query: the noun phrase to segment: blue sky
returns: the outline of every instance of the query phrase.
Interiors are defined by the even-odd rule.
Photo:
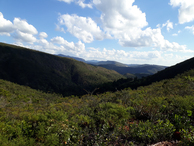
[[[190,58],[194,56],[194,40],[194,1],[188,0],[145,0],[61,0],[0,0],[0,42],[8,43],[26,47],[37,50],[53,54],[62,54],[79,57],[89,60],[113,60],[128,64],[154,64],[170,66]]]

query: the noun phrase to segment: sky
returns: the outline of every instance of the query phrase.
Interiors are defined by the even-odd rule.
[[[153,64],[171,66],[190,58],[194,57],[194,0],[16,0],[0,0],[0,42],[12,44],[52,54],[62,54],[82,58],[86,60],[96,60],[105,61],[107,60],[116,61],[127,64]]]

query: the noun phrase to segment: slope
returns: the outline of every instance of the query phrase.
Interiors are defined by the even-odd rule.
[[[94,88],[105,82],[111,82],[118,79],[123,78],[123,76],[116,72],[112,71],[99,67],[95,67],[69,58],[61,57],[33,50],[12,45],[5,44],[0,42],[0,78],[23,85],[28,86],[32,88],[42,90],[46,92],[54,92],[59,93],[64,95],[79,94],[83,94],[86,92],[82,89],[90,90],[94,90]]]
[[[61,54],[56,55],[58,56],[72,58],[76,60],[81,61],[85,63],[90,64],[95,66],[99,66],[110,70],[114,70],[121,74],[126,76],[132,78],[136,76],[139,78],[143,77],[141,76],[146,76],[154,74],[166,68],[166,66],[153,65],[145,64],[141,65],[137,64],[125,64],[115,61],[101,61],[93,60],[87,61],[81,58],[69,56]],[[127,74],[129,75],[126,75]]]
[[[100,90],[97,91],[101,93],[107,91],[112,91],[121,90],[129,87],[133,89],[136,89],[141,86],[145,86],[150,84],[154,82],[156,82],[167,79],[173,78],[178,75],[183,73],[192,69],[194,69],[194,57],[183,62],[177,64],[173,66],[166,68],[165,69],[147,77],[145,77],[141,79],[136,79],[138,78],[132,79],[121,79],[115,82],[111,83],[105,83],[105,84],[101,86]]]
[[[0,144],[5,146],[9,145],[14,146],[38,145],[42,146],[47,145],[107,145],[150,145],[162,141],[174,141],[180,145],[184,146],[187,145],[194,146],[194,113],[194,70],[191,70],[181,75],[176,76],[175,78],[161,81],[145,87],[141,87],[136,90],[127,89],[113,93],[109,92],[97,96],[93,95],[85,95],[81,97],[63,97],[59,95],[40,92],[25,86],[22,86],[0,79]]]
[[[165,66],[151,65],[141,65],[133,67],[123,66],[119,66],[112,64],[107,64],[103,65],[99,65],[97,66],[103,67],[107,69],[115,70],[116,71],[121,74],[127,74],[125,73],[136,74],[144,74],[151,75],[157,73],[157,72],[162,70],[166,68]]]

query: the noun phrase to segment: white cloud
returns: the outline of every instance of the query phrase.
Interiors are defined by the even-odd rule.
[[[16,30],[12,35],[12,36],[16,41],[21,42],[33,43],[36,42],[36,38],[31,34],[25,33],[18,30]]]
[[[64,48],[65,49],[71,52],[72,51],[77,54],[77,53],[85,51],[85,45],[80,41],[76,42],[78,43],[70,42],[69,42],[63,38],[59,36],[52,38],[51,41],[53,43],[58,44],[63,46]]]
[[[65,28],[60,27],[57,23],[56,25],[55,31],[56,29],[56,31],[60,31],[66,33],[64,29]]]
[[[182,24],[188,22],[190,22],[194,20],[194,1],[192,0],[170,0],[170,3],[169,4],[173,7],[180,7],[179,10],[179,23]]]
[[[133,4],[135,0],[121,0],[123,1],[117,0],[93,0],[93,2],[97,9],[98,9],[102,12],[101,19],[103,23],[104,26],[103,26],[106,30],[107,31],[111,30],[109,31],[115,30],[120,31],[118,30],[124,31],[129,29],[133,29],[135,27],[142,28],[148,25],[147,21],[146,20],[146,14],[141,11],[136,5],[133,5]]]
[[[119,44],[124,47],[155,47],[159,48],[164,51],[186,51],[186,45],[180,45],[175,42],[170,42],[164,39],[164,37],[161,32],[159,24],[157,29],[151,29],[150,27],[143,29],[145,27],[149,24],[146,20],[146,14],[141,11],[135,4],[133,6],[134,0],[122,0],[122,2],[119,0],[104,0],[93,0],[93,5],[102,13],[100,17],[101,23],[101,29],[96,22],[89,17],[88,18],[75,15],[63,14],[65,15],[60,15],[59,19],[59,25],[61,25],[57,27],[61,29],[62,24],[67,27],[67,31],[79,39],[86,43],[90,43],[95,40],[102,40],[106,38],[111,39],[113,38],[119,41]],[[166,27],[168,31],[173,28],[173,23],[169,20],[161,26]]]
[[[76,37],[81,40],[85,42],[86,43],[90,43],[95,40],[94,39],[98,40],[102,40],[106,37],[107,37],[102,31],[98,25],[89,17],[88,18],[84,17],[82,17],[75,15],[64,14],[59,17],[59,21],[60,25],[65,25],[67,27],[67,31],[69,32]]]
[[[43,38],[37,41],[37,42],[43,46],[46,47],[47,47],[51,44],[45,39]]]
[[[34,26],[29,24],[24,20],[22,20],[19,18],[15,18],[13,22],[16,29],[24,33],[33,34],[34,35],[38,33],[38,32]]]
[[[17,45],[23,46],[29,48],[45,52],[53,54],[61,54],[80,57],[87,60],[94,60],[92,59],[99,60],[113,60],[125,63],[132,64],[142,64],[145,62],[149,64],[150,64],[172,65],[178,62],[182,61],[192,56],[175,55],[177,54],[175,53],[166,53],[163,51],[131,51],[119,50],[111,49],[109,50],[105,48],[101,50],[102,49],[92,48],[88,48],[86,49],[84,44],[80,40],[76,43],[72,42],[69,42],[63,38],[59,36],[53,38],[49,41],[43,38],[39,40],[36,41],[36,46],[35,44],[27,45],[29,46],[24,46],[21,42],[17,42]]]
[[[57,0],[60,1],[68,3],[74,2],[74,0]]]
[[[92,8],[92,3],[86,4],[83,2],[86,0],[78,0],[77,2],[79,6],[81,6],[83,8],[87,7],[92,9],[93,7]]]
[[[4,35],[11,36],[18,42],[23,42],[32,43],[36,42],[36,38],[33,36],[38,33],[38,32],[34,26],[30,24],[26,23],[28,22],[24,20],[22,20],[19,18],[14,18],[13,23],[11,21],[4,19],[3,15],[0,11],[0,35]]]
[[[42,38],[47,38],[48,36],[46,32],[40,32],[39,34],[39,38],[44,39]]]
[[[80,58],[81,57],[87,60],[94,60],[92,59],[99,60],[112,60],[130,64],[131,63],[136,63],[134,64],[140,63],[142,64],[144,62],[149,63],[153,63],[157,60],[158,60],[162,58],[162,52],[160,51],[142,51],[144,52],[138,51],[131,51],[117,50],[113,49],[109,50],[105,48],[103,50],[94,48],[88,48],[88,51],[83,54],[80,54]],[[161,65],[161,62],[160,63]]]
[[[10,33],[14,31],[14,27],[11,21],[4,19],[4,17],[2,13],[0,11],[0,35],[5,35],[10,36]]]
[[[181,33],[181,30],[180,30],[176,33],[172,34],[172,36],[178,36],[179,33]]]
[[[191,30],[194,35],[194,25],[191,26],[186,26],[185,29]]]
[[[173,22],[169,22],[171,21],[169,20],[164,24],[161,26],[164,27],[166,26],[168,32],[170,29],[173,29]]]
[[[132,32],[128,34],[124,34],[125,36],[119,39],[119,42],[122,46],[127,47],[155,47],[159,48],[164,51],[184,51],[186,50],[186,46],[184,45],[179,45],[178,43],[174,42],[172,42],[172,43],[167,40],[165,40],[163,34],[162,36],[161,30],[160,28],[154,29],[148,28],[144,30],[137,30],[132,33]],[[136,35],[132,35],[135,33],[136,33]]]
[[[84,3],[85,0],[57,0],[60,1],[65,2],[69,4],[72,2],[74,2],[80,6],[80,7],[85,8],[87,7],[92,9],[93,8],[92,3],[87,3],[89,4]]]
[[[186,49],[185,45],[180,45],[174,42],[171,43],[167,40],[165,40],[163,34],[162,36],[160,25],[157,25],[158,29],[152,29],[149,27],[143,30],[143,28],[147,26],[149,24],[146,20],[146,14],[141,11],[137,6],[133,4],[135,0],[111,0],[111,4],[109,0],[93,0],[94,6],[102,12],[101,16],[102,26],[105,31],[116,39],[119,40],[119,44],[122,46],[127,47],[157,47],[163,50],[168,51],[176,51],[180,50],[182,51]],[[168,20],[162,27],[166,26],[168,31],[173,28],[173,23]]]

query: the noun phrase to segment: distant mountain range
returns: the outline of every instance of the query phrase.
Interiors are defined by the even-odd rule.
[[[65,95],[63,96],[76,95],[80,95],[88,93],[98,88],[97,92],[102,93],[108,91],[112,91],[124,89],[129,87],[133,89],[151,84],[151,83],[175,77],[177,75],[189,70],[194,69],[194,58],[189,59],[185,61],[170,67],[161,66],[153,65],[128,65],[113,61],[94,61],[96,60],[88,61],[94,65],[90,65],[85,63],[84,59],[78,58],[73,59],[69,56],[61,56],[53,55],[17,46],[3,43],[0,43],[0,79],[2,79],[13,82],[18,84],[23,85],[46,92],[52,92]],[[134,77],[139,75],[143,76],[148,75],[150,76],[140,79]],[[127,80],[126,77],[130,77]],[[81,61],[76,61],[79,59]]]
[[[93,66],[70,58],[62,57],[41,52],[9,44],[0,43],[0,79],[7,80],[21,85],[25,85],[35,89],[38,89],[47,92],[54,92],[65,95],[74,95],[85,94],[87,90],[92,90],[102,84],[108,82],[112,82],[125,77],[115,71],[106,69],[101,67]]]
[[[129,87],[133,89],[136,89],[141,86],[146,86],[152,84],[152,83],[173,78],[181,74],[191,70],[193,69],[194,71],[194,58],[191,58],[187,60],[183,62],[182,62],[170,67],[165,68],[165,69],[158,72],[152,75],[150,75],[144,78],[140,79],[121,79],[115,82],[111,83],[106,83],[99,88],[101,89],[97,91],[101,93],[108,91],[112,91],[121,90]],[[165,83],[169,81],[164,82]]]
[[[127,77],[136,77],[134,76],[140,77],[145,76],[152,75],[166,68],[166,66],[153,65],[145,64],[140,65],[138,64],[124,64],[119,62],[113,61],[105,61],[89,60],[87,61],[81,58],[68,56],[60,54],[58,54],[58,56],[72,58],[76,60],[84,62],[88,64],[94,65],[95,66],[99,66],[110,70],[114,70],[121,74],[126,76]],[[130,74],[132,75],[129,75]]]

